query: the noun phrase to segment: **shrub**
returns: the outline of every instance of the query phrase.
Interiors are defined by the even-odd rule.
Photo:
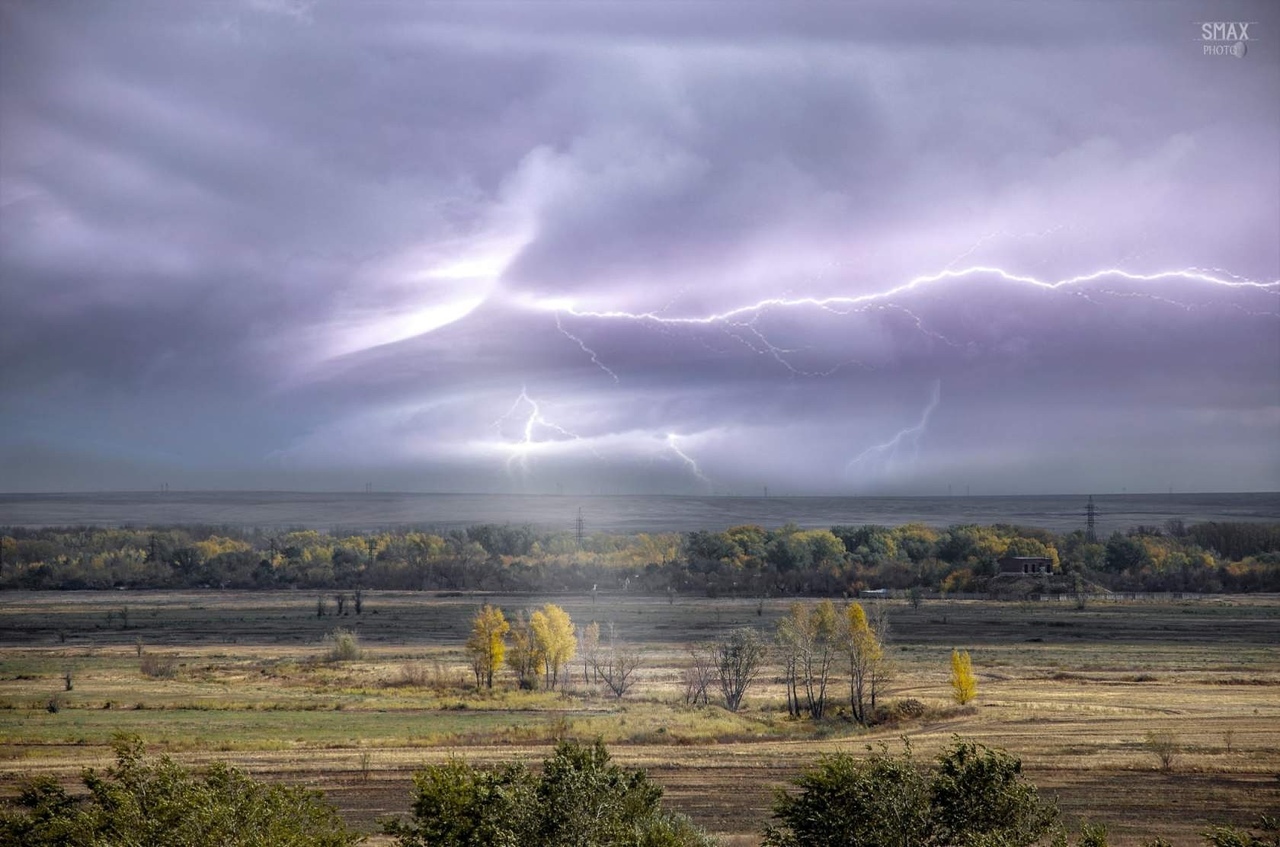
[[[935,768],[927,771],[918,767],[909,748],[900,756],[889,755],[885,748],[859,760],[845,753],[827,757],[796,781],[799,794],[779,793],[773,813],[779,824],[766,829],[765,847],[874,847],[907,844],[932,845],[986,844],[1019,847],[1032,844],[1050,831],[1058,814],[1056,807],[1040,800],[1035,788],[1023,781],[1020,761],[1007,753],[956,739],[939,757]]]
[[[1261,831],[1262,835],[1231,827],[1216,827],[1202,834],[1211,847],[1275,847],[1280,844],[1280,818],[1262,815],[1255,827]]]
[[[893,706],[893,711],[899,716],[903,718],[918,718],[924,716],[927,710],[925,704],[918,700],[913,698],[906,699],[897,701]]]
[[[611,762],[602,742],[589,747],[561,741],[536,778],[524,764],[509,764],[493,769],[476,768],[457,759],[425,768],[414,775],[415,793],[412,821],[394,820],[384,824],[384,833],[395,838],[400,847],[518,847],[537,844],[541,847],[571,847],[588,844],[598,847],[712,847],[713,842],[683,818],[660,811],[661,788],[651,783],[644,771],[626,771]]]
[[[149,847],[255,847],[267,844],[283,847],[347,847],[359,841],[319,792],[257,781],[237,770],[218,762],[201,776],[165,757],[146,762],[139,739],[118,737],[115,743],[116,764],[102,773],[89,769],[82,777],[90,795],[83,800],[74,799],[50,777],[39,777],[24,787],[18,799],[19,810],[0,812],[0,843],[44,847],[91,847],[95,845],[145,844]]]
[[[332,662],[357,660],[361,658],[362,652],[357,634],[349,629],[339,628],[332,631],[326,638],[331,643],[326,656],[327,660]]]
[[[419,662],[406,662],[400,666],[397,679],[392,682],[392,686],[425,687],[432,681],[431,671],[426,664]]]
[[[1166,730],[1157,730],[1146,733],[1143,742],[1143,747],[1156,756],[1161,770],[1167,772],[1172,770],[1179,750],[1179,746],[1176,737],[1172,731]]]
[[[174,679],[177,674],[177,666],[176,659],[171,654],[151,653],[144,652],[141,657],[140,666],[142,674],[150,678],[165,679]]]

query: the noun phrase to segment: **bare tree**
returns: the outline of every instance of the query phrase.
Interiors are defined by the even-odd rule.
[[[736,712],[747,689],[758,676],[762,668],[767,651],[765,642],[754,629],[740,628],[732,631],[723,639],[715,644],[713,651],[717,676],[726,709]]]
[[[781,662],[786,693],[788,714],[792,717],[799,717],[801,713],[799,676],[800,658],[803,651],[803,632],[796,624],[795,615],[791,614],[780,620],[775,635],[775,642],[778,656]]]
[[[690,652],[692,664],[682,669],[682,680],[684,684],[684,694],[686,704],[697,705],[699,701],[705,705],[709,703],[708,690],[716,675],[716,664],[712,648],[702,649],[696,648]]]
[[[598,656],[600,648],[599,639],[599,624],[593,621],[585,627],[580,627],[577,632],[578,642],[578,652],[583,662],[583,680],[584,684],[591,682],[590,672],[594,669],[598,661]],[[598,672],[595,677],[598,681]]]
[[[642,664],[642,656],[637,649],[618,644],[614,627],[610,624],[610,638],[608,647],[602,651],[598,651],[593,661],[593,668],[617,700],[621,700],[634,683],[634,673]]]

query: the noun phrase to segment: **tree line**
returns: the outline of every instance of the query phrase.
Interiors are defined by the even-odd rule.
[[[652,534],[542,532],[531,527],[486,524],[450,531],[411,528],[363,534],[304,530],[274,532],[227,527],[114,528],[0,528],[0,588],[49,589],[168,588],[256,588],[462,590],[553,593],[610,590],[762,596],[843,596],[870,589],[986,592],[1003,556],[1047,558],[1056,573],[1118,591],[1250,592],[1280,590],[1280,524],[1233,522],[1184,523],[1172,520],[1162,527],[1140,526],[1095,542],[1083,530],[1061,534],[1028,527],[960,525],[937,529],[916,523],[899,526],[843,525],[825,529],[744,525],[722,531]]]

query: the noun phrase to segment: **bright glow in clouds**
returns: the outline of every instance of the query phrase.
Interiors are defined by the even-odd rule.
[[[456,322],[466,317],[485,301],[486,296],[482,295],[407,311],[402,308],[369,316],[329,328],[325,346],[327,357],[338,357],[380,346],[391,344],[428,333]]]
[[[435,331],[465,318],[490,297],[502,273],[526,242],[527,238],[509,238],[480,245],[469,252],[443,259],[421,270],[410,270],[404,266],[414,260],[412,256],[401,257],[379,272],[370,282],[389,291],[405,290],[410,298],[409,303],[399,302],[392,308],[370,310],[362,316],[359,307],[351,309],[358,317],[345,319],[326,330],[325,353],[326,357],[337,357],[380,346],[392,344]],[[414,292],[424,290],[432,304],[420,306],[412,305],[412,300],[422,296]]]

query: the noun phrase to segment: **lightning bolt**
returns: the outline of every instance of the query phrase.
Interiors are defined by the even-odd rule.
[[[988,265],[975,265],[957,269],[949,266],[938,272],[918,276],[886,290],[859,295],[839,295],[824,297],[776,297],[763,299],[724,311],[701,315],[673,316],[656,311],[585,310],[563,300],[532,303],[534,308],[554,312],[558,328],[591,356],[593,362],[618,382],[617,374],[602,363],[597,354],[564,328],[561,315],[582,319],[630,321],[648,324],[661,329],[684,326],[719,326],[732,338],[758,354],[770,356],[796,376],[824,376],[834,371],[818,372],[802,371],[791,364],[786,355],[797,351],[773,344],[755,324],[761,314],[773,309],[816,308],[843,316],[873,308],[892,309],[906,315],[923,334],[954,347],[963,346],[926,328],[919,317],[899,304],[890,302],[895,298],[927,287],[954,282],[977,276],[993,277],[1008,283],[1026,286],[1050,292],[1080,288],[1088,283],[1106,279],[1120,279],[1136,283],[1153,283],[1169,280],[1181,280],[1236,289],[1251,289],[1280,294],[1280,281],[1260,282],[1218,270],[1193,267],[1145,273],[1139,273],[1113,267],[1055,280],[1049,280]],[[1195,306],[1155,295],[1136,293],[1122,296],[1144,296],[1189,310]],[[1097,305],[1084,289],[1075,294]],[[1121,292],[1103,291],[1106,295],[1121,296]],[[1266,312],[1261,315],[1280,317],[1276,312]],[[758,346],[743,335],[749,335],[762,346]]]
[[[990,266],[973,266],[958,270],[945,269],[937,273],[918,276],[886,291],[854,296],[839,295],[827,297],[769,298],[722,312],[701,316],[666,317],[653,312],[599,311],[578,310],[570,305],[560,309],[573,317],[643,321],[669,325],[706,325],[731,321],[738,316],[767,310],[771,308],[807,306],[825,309],[840,314],[848,314],[834,307],[853,306],[885,300],[937,283],[980,275],[993,276],[1007,282],[1026,285],[1050,291],[1077,286],[1104,278],[1116,277],[1135,282],[1153,282],[1169,279],[1183,279],[1233,288],[1251,288],[1271,291],[1280,288],[1280,280],[1269,282],[1228,279],[1204,270],[1191,268],[1150,273],[1135,273],[1116,268],[1110,268],[1053,281],[1046,281],[1030,275],[1019,274]]]
[[[684,452],[678,444],[679,436],[673,433],[667,433],[666,438],[667,446],[686,464],[694,475],[703,483],[709,486],[712,484],[710,479],[704,475],[696,461]]]
[[[547,442],[537,440],[536,434],[539,427],[576,441],[582,441],[582,437],[544,418],[537,401],[530,397],[526,387],[522,386],[521,392],[507,412],[494,421],[493,425],[501,438],[503,434],[503,423],[516,415],[523,405],[529,410],[521,428],[522,439],[514,442],[504,442],[510,453],[506,462],[508,474],[512,472],[514,465],[518,464],[523,475],[527,475],[529,471],[528,455],[539,445]]]
[[[571,333],[563,327],[560,314],[558,311],[555,315],[556,327],[561,333],[579,346],[590,358],[593,363],[612,378],[616,384],[620,381],[618,375],[601,361],[595,351],[591,348],[579,337]]]
[[[929,419],[940,403],[940,380],[934,383],[930,400],[916,424],[902,430],[889,440],[866,449],[848,463],[845,469],[846,474],[866,461],[874,459],[883,459],[882,465],[885,470],[891,470],[899,458],[899,450],[908,445],[912,452],[911,456],[912,460],[918,457],[919,441],[926,431]]]

